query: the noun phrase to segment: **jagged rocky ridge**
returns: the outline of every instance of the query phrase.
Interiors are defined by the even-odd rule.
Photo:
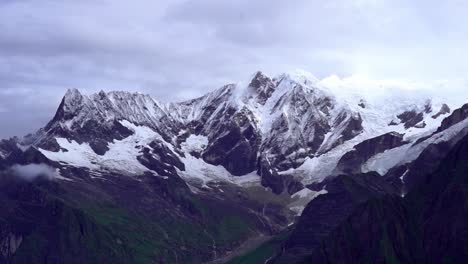
[[[141,174],[148,170],[165,177],[178,174],[190,182],[204,184],[209,181],[231,181],[235,176],[256,175],[264,186],[269,187],[276,193],[287,191],[291,194],[301,190],[303,186],[352,169],[355,173],[373,171],[385,174],[392,168],[414,160],[437,133],[436,129],[444,118],[451,114],[447,103],[429,99],[393,100],[393,108],[381,105],[384,101],[373,101],[362,96],[344,97],[323,86],[319,81],[305,74],[285,74],[272,78],[258,71],[247,84],[229,84],[199,98],[178,103],[160,103],[147,95],[124,92],[101,92],[91,95],[84,95],[75,89],[69,90],[64,97],[53,119],[40,131],[20,141],[22,145],[35,147],[50,159],[64,164],[87,167],[92,169],[121,170],[123,165],[132,167],[135,174]],[[399,153],[390,160],[386,157],[375,158],[389,153],[389,149]],[[413,147],[415,141],[427,139],[422,147]],[[124,155],[114,150],[118,148],[127,148]],[[450,120],[440,127],[449,126]],[[405,156],[406,151],[413,154]]]
[[[272,78],[258,72],[245,84],[230,84],[194,100],[163,104],[146,95],[124,92],[103,92],[85,96],[77,90],[68,90],[54,117],[44,128],[29,136],[0,141],[0,182],[14,174],[13,165],[45,164],[56,170],[53,182],[21,183],[12,188],[3,184],[5,207],[0,242],[3,260],[18,256],[31,261],[35,256],[25,243],[37,237],[47,239],[42,252],[53,257],[83,262],[108,258],[118,263],[154,260],[158,263],[200,263],[226,255],[249,237],[275,234],[292,222],[293,210],[297,213],[311,200],[307,208],[321,208],[328,203],[319,203],[324,200],[343,207],[322,211],[323,218],[332,228],[312,231],[320,234],[335,227],[357,206],[368,199],[390,193],[404,195],[424,180],[424,175],[436,169],[440,161],[468,131],[466,104],[461,107],[433,98],[413,98],[402,100],[390,97],[380,101],[360,95],[344,96],[307,75],[285,74]],[[74,240],[77,231],[82,243],[99,243],[99,252],[116,251],[115,255],[88,256],[80,244],[68,245],[78,251],[75,256],[67,255],[66,248],[55,253],[45,249],[57,246],[63,237],[47,237],[49,228],[59,228],[64,237]],[[45,221],[35,227],[34,218],[50,217],[56,207],[62,220],[49,227]],[[181,236],[181,226],[195,223],[195,229],[187,236]],[[23,201],[18,201],[17,191],[32,194]],[[19,218],[27,222],[18,229],[15,224]],[[145,241],[135,240],[134,234],[144,234]],[[95,237],[89,236],[88,227],[98,231]],[[314,209],[306,209],[304,217],[314,215]],[[71,229],[60,229],[70,221]],[[302,238],[293,232],[298,245]],[[36,209],[24,215],[31,205]],[[261,187],[269,187],[277,196]],[[142,223],[149,225],[149,229],[141,228]],[[118,217],[109,221],[116,213]]]
[[[433,263],[465,263],[468,259],[466,252],[468,244],[466,233],[468,216],[466,208],[468,197],[465,192],[468,182],[467,166],[468,156],[468,127],[464,125],[464,130],[446,141],[434,142],[427,146],[417,159],[402,166],[394,168],[382,177],[374,172],[362,174],[342,174],[308,186],[311,190],[320,191],[321,195],[311,201],[306,207],[296,225],[287,234],[282,234],[229,263],[248,263],[253,260],[260,263]],[[457,110],[442,123],[450,122],[453,127],[467,119]],[[374,140],[392,139],[400,145],[399,135],[385,135]],[[370,140],[357,149],[368,147]],[[416,145],[428,139],[423,137]],[[351,155],[355,158],[356,152],[352,150]]]
[[[326,188],[331,190],[329,194],[323,195],[309,203],[297,225],[281,247],[266,263],[465,263],[468,259],[467,248],[468,244],[467,227],[468,212],[466,205],[468,201],[466,190],[468,183],[468,136],[464,136],[438,159],[437,165],[423,175],[418,183],[404,198],[395,193],[385,180],[372,180],[371,186],[364,182],[369,179],[369,175],[361,175],[341,176],[329,181]],[[347,182],[346,187],[337,188],[337,183]],[[360,189],[355,182],[361,182]],[[343,199],[344,194],[351,196]]]

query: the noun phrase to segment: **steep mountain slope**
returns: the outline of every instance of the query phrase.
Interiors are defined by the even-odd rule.
[[[99,263],[111,261],[118,263],[202,263],[222,256],[232,250],[251,237],[263,234],[268,235],[276,233],[290,223],[292,213],[278,203],[253,198],[248,188],[242,188],[232,185],[218,186],[213,184],[205,191],[192,192],[182,179],[176,176],[167,179],[149,174],[136,177],[114,173],[101,174],[82,168],[57,166],[57,170],[40,172],[25,165],[14,167],[0,174],[0,193],[2,201],[0,213],[1,224],[0,237],[0,262],[13,263]],[[22,160],[34,160],[38,158],[26,158]],[[39,151],[34,155],[42,155]]]
[[[34,259],[40,250],[41,257],[82,262],[98,262],[105,258],[141,263],[199,263],[223,258],[245,241],[260,235],[273,236],[295,222],[293,218],[306,208],[296,228],[285,245],[285,250],[307,254],[365,203],[389,195],[404,195],[420,185],[426,175],[437,169],[441,160],[468,132],[467,105],[462,106],[437,98],[392,94],[373,97],[330,86],[305,73],[283,74],[272,78],[258,71],[244,84],[229,84],[199,98],[177,103],[160,103],[147,95],[124,92],[101,92],[91,95],[84,95],[74,88],[66,93],[53,119],[42,129],[26,137],[0,141],[0,173],[5,203],[0,218],[8,228],[0,231],[0,243],[3,261],[19,262]],[[52,250],[65,240],[77,240],[83,243],[99,244],[99,250],[113,254],[86,255],[81,244],[67,244],[73,254],[62,248],[56,252]],[[57,222],[34,224],[36,218],[51,218],[57,206]],[[58,227],[60,235],[50,237],[50,230]],[[37,239],[44,242],[39,248],[30,245]],[[307,225],[307,218],[313,218],[312,227]],[[389,204],[401,211],[401,205]],[[25,201],[19,194],[26,192]],[[19,228],[15,223],[25,221]]]
[[[319,81],[307,74],[284,74],[271,78],[258,71],[246,84],[232,84],[224,86],[200,98],[178,103],[161,104],[147,95],[123,92],[101,92],[87,97],[76,90],[68,90],[55,116],[43,129],[19,142],[23,149],[32,146],[38,149],[49,159],[65,164],[89,168],[93,170],[120,171],[124,170],[136,175],[148,172],[165,177],[177,174],[193,185],[202,186],[211,181],[237,182],[242,178],[258,181],[276,193],[287,191],[291,194],[301,190],[303,186],[352,169],[356,173],[374,171],[385,174],[391,169],[412,161],[433,141],[446,141],[463,129],[464,123],[448,131],[439,131],[439,138],[427,139],[451,112],[449,106],[438,98],[390,96],[378,98],[367,98],[365,94],[349,94],[326,87]],[[400,134],[398,142],[394,144],[388,136]],[[350,157],[357,150],[358,159]]]
[[[348,263],[352,262],[367,263],[465,263],[468,259],[467,251],[468,247],[468,212],[467,208],[468,196],[466,191],[468,186],[468,136],[461,140],[441,162],[437,170],[431,174],[427,174],[422,182],[403,199],[397,197],[387,196],[380,199],[374,199],[362,205],[338,228],[323,243],[304,263]]]
[[[321,186],[326,192],[310,202],[304,210],[296,226],[283,246],[283,253],[280,258],[275,258],[275,262],[280,263],[291,263],[291,261],[299,261],[304,255],[318,247],[323,240],[346,219],[361,204],[375,197],[380,197],[389,194],[396,194],[399,192],[385,181],[382,177],[375,173],[367,173],[369,174],[345,175],[341,175],[332,179],[328,180]]]
[[[468,258],[466,251],[468,247],[467,233],[468,227],[467,223],[468,215],[466,208],[467,200],[466,189],[468,182],[468,137],[466,134],[460,139],[443,143],[441,147],[436,144],[424,151],[410,167],[415,170],[418,165],[422,172],[412,182],[409,192],[403,198],[399,192],[399,187],[395,185],[392,178],[369,174],[342,175],[309,187],[327,191],[309,203],[291,233],[280,246],[276,246],[276,252],[271,252],[263,258],[268,263],[464,263]],[[245,257],[258,255],[260,248],[249,253]],[[458,111],[445,120],[452,120],[459,115]],[[423,161],[435,163],[425,167]],[[408,171],[405,178],[411,176]],[[451,122],[454,127],[458,122]]]

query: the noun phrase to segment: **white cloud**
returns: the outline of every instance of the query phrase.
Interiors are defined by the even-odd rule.
[[[449,104],[452,107],[457,108],[468,102],[468,78],[456,78],[448,80],[412,81],[381,79],[373,79],[365,75],[354,75],[347,77],[340,77],[336,75],[331,75],[321,80],[318,84],[326,88],[331,90],[333,94],[346,96],[346,94],[360,94],[368,98],[385,98],[396,95],[401,98],[421,98],[425,99],[432,98],[438,101]]]
[[[21,165],[17,164],[12,166],[10,169],[12,173],[16,176],[28,181],[32,181],[39,177],[42,177],[46,179],[51,180],[59,176],[57,170],[45,164],[40,163],[42,164],[33,164]]]

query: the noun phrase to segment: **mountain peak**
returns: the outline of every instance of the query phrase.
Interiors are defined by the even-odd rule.
[[[311,73],[301,69],[297,69],[291,72],[288,72],[281,74],[276,78],[274,79],[288,79],[294,82],[296,82],[302,85],[311,86],[312,86],[316,84],[321,81]]]
[[[273,186],[278,193],[285,188],[284,182],[278,182],[275,175],[279,173],[286,173],[311,181],[331,175],[341,156],[359,142],[390,132],[405,133],[405,140],[425,135],[436,129],[442,117],[433,118],[432,108],[439,109],[440,105],[436,101],[401,99],[396,103],[379,104],[366,98],[349,96],[339,89],[331,89],[308,72],[298,70],[273,78],[260,71],[255,72],[245,83],[227,85],[196,99],[178,103],[160,104],[149,95],[122,91],[100,92],[90,95],[83,95],[76,89],[68,90],[55,117],[45,129],[45,133],[52,139],[58,137],[88,143],[98,153],[105,153],[105,146],[132,133],[123,127],[144,127],[175,150],[182,151],[179,147],[189,136],[206,138],[209,143],[198,157],[202,166],[220,165],[233,175],[241,175],[255,170],[262,175],[265,184]],[[410,117],[406,122],[391,122],[406,115]],[[313,173],[302,174],[311,167]],[[301,166],[306,169],[297,170]]]
[[[75,106],[81,102],[83,98],[83,96],[79,90],[75,88],[70,88],[72,89],[68,89],[63,98],[62,103],[63,101],[63,106]]]
[[[257,102],[263,105],[266,101],[272,94],[274,92],[275,86],[273,80],[262,72],[258,71],[251,80],[248,86],[248,88],[252,90],[255,95]]]
[[[271,80],[267,75],[260,71],[257,71],[253,76],[249,85],[249,86],[254,87],[259,87],[261,85],[262,81],[267,80]]]
[[[54,117],[45,128],[47,131],[55,126],[65,131],[80,131],[86,128],[90,130],[94,130],[99,129],[95,126],[103,126],[107,129],[113,127],[115,123],[122,120],[126,120],[136,125],[143,125],[151,128],[155,130],[162,129],[168,131],[175,125],[168,113],[166,107],[160,104],[149,95],[140,93],[121,91],[116,91],[106,92],[102,90],[97,93],[89,95],[84,95],[77,89],[69,89],[65,94],[59,107]],[[160,133],[165,135],[165,132]]]
[[[78,89],[74,88],[70,88],[65,93],[53,119],[46,125],[45,130],[51,129],[57,122],[72,119],[75,114],[79,112],[83,105],[84,97]]]
[[[100,99],[108,98],[107,97],[107,93],[105,91],[101,90],[100,89],[99,93],[96,94],[100,97]]]
[[[71,88],[67,89],[67,90],[64,96],[64,97],[68,98],[80,96],[82,95],[80,91],[76,88]]]

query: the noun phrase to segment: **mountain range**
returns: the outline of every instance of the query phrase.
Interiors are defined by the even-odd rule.
[[[451,263],[467,259],[466,208],[468,106],[438,97],[398,92],[380,94],[358,93],[348,87],[331,87],[305,72],[283,74],[273,77],[257,71],[246,83],[228,84],[198,98],[177,103],[162,103],[145,94],[116,91],[86,95],[73,88],[66,92],[53,118],[41,129],[24,137],[0,141],[0,189],[3,203],[0,207],[0,262],[14,263],[227,263],[353,263]],[[450,225],[450,216],[455,222],[449,229],[439,225]],[[434,234],[439,240],[430,239],[429,234]]]

